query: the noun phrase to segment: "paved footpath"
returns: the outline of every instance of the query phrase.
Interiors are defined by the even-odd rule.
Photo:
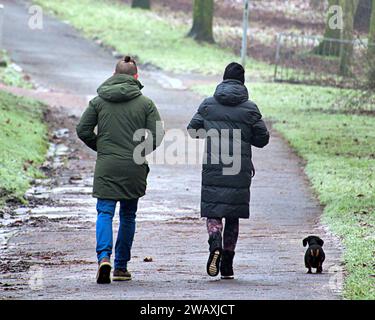
[[[111,74],[115,61],[109,52],[82,37],[67,24],[46,16],[43,31],[33,31],[27,28],[27,8],[22,2],[6,0],[3,44],[13,58],[38,85],[49,90],[21,90],[5,88],[10,91],[39,98],[51,104],[49,119],[53,128],[69,128],[69,132],[55,138],[50,160],[46,166],[52,173],[50,179],[38,183],[29,193],[33,206],[28,208],[18,207],[13,214],[20,217],[9,227],[16,231],[1,251],[0,276],[0,299],[317,299],[341,299],[341,252],[338,241],[327,232],[320,223],[321,207],[314,197],[304,174],[302,162],[274,130],[269,146],[262,150],[253,150],[257,173],[252,186],[251,219],[241,221],[239,242],[234,263],[236,280],[227,282],[210,278],[204,273],[208,250],[205,221],[199,218],[200,185],[200,165],[152,165],[147,195],[141,200],[132,261],[129,266],[134,278],[131,282],[99,286],[95,282],[96,265],[95,244],[95,201],[90,195],[95,155],[80,143],[75,136],[74,127],[89,98],[95,94],[97,86]],[[159,107],[167,128],[185,128],[202,99],[181,85],[168,74],[141,70],[141,80],[145,86],[144,93],[152,98]],[[324,239],[327,258],[322,275],[307,275],[304,267],[302,239],[309,234],[318,234]],[[153,262],[143,262],[144,256],[153,256]],[[171,85],[161,85],[159,79]]]

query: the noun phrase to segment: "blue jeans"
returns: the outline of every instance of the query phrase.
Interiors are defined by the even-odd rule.
[[[133,200],[120,200],[120,222],[119,229],[115,246],[115,269],[126,269],[128,261],[131,259],[131,250],[136,227],[136,215],[138,202],[138,198]],[[113,200],[97,199],[97,211],[98,213],[96,227],[96,234],[97,244],[96,249],[98,260],[99,261],[104,258],[110,259],[112,253],[113,241],[113,231],[112,224],[117,201]]]

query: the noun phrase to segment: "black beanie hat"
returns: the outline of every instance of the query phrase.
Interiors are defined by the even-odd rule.
[[[232,79],[238,80],[242,82],[244,85],[245,81],[245,71],[243,67],[239,64],[235,62],[231,62],[226,68],[224,73],[223,80]]]

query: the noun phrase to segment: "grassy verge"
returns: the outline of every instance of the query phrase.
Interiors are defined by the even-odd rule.
[[[19,72],[16,68],[16,66],[12,63],[7,54],[5,51],[0,51],[0,59],[2,63],[2,66],[0,66],[0,82],[4,83],[6,85],[24,88],[28,88],[30,89],[32,88],[32,84],[24,79],[24,78],[23,74]]]
[[[41,175],[37,168],[39,164],[43,162],[48,145],[47,140],[47,128],[43,121],[43,108],[42,104],[33,100],[22,98],[0,91],[0,186],[0,206],[6,201],[12,199],[23,201],[23,195],[29,186],[32,178],[40,177]]]
[[[349,299],[375,299],[375,236],[375,195],[374,191],[375,183],[375,117],[335,113],[330,112],[330,106],[340,93],[339,89],[290,85],[286,84],[257,83],[249,85],[252,98],[259,106],[264,115],[275,122],[275,128],[284,135],[294,149],[307,161],[306,172],[321,202],[325,207],[322,221],[329,226],[331,230],[342,238],[345,247],[344,260],[348,274],[345,280],[344,296]],[[214,90],[213,86],[204,86],[194,88],[203,95],[211,95]]]
[[[221,74],[228,63],[240,59],[229,50],[226,50],[215,45],[199,44],[191,39],[185,37],[190,26],[184,25],[172,25],[159,17],[156,13],[137,9],[131,9],[129,6],[109,1],[102,1],[84,0],[80,1],[70,0],[55,1],[41,0],[33,0],[47,10],[51,11],[61,19],[67,20],[89,37],[101,39],[105,44],[115,48],[119,52],[137,55],[143,63],[151,63],[166,70],[178,72],[198,72],[208,74]],[[272,75],[273,68],[265,63],[250,60],[248,70],[249,74],[258,74],[268,77]]]

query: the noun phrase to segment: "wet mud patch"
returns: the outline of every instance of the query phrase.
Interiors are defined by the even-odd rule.
[[[47,262],[43,264],[46,266],[61,266],[78,265],[95,265],[98,263],[94,261],[83,260],[79,259],[74,259],[72,260],[62,260],[54,262]]]
[[[29,221],[29,225],[35,227],[44,227],[50,224],[74,220],[74,219],[70,217],[66,218],[60,217],[62,218],[50,218],[46,216],[41,216],[39,217],[30,217]]]
[[[4,274],[7,273],[18,273],[27,272],[32,264],[32,263],[27,261],[21,260],[7,260],[5,261],[0,261],[0,273]]]
[[[50,260],[54,258],[59,258],[67,255],[66,254],[66,253],[59,251],[43,251],[27,252],[21,251],[17,253],[17,256],[23,257],[25,259],[29,259],[46,260]]]
[[[47,227],[51,225],[52,224],[54,224],[62,222],[74,222],[78,219],[69,217],[65,218],[61,217],[57,218],[52,218],[45,216],[39,216],[37,217],[32,217],[22,220],[17,220],[8,225],[9,228],[12,228],[21,227],[25,225],[32,227]]]
[[[56,200],[47,198],[45,199],[43,199],[32,197],[28,200],[28,204],[26,208],[35,208],[42,205],[44,206],[48,206],[52,207],[57,205],[59,203]]]
[[[167,220],[165,223],[169,225],[177,225],[182,224],[186,225],[188,224],[192,225],[192,224],[196,225],[200,224],[199,225],[206,223],[203,220],[203,219],[196,217],[180,217],[182,218],[178,218]]]

